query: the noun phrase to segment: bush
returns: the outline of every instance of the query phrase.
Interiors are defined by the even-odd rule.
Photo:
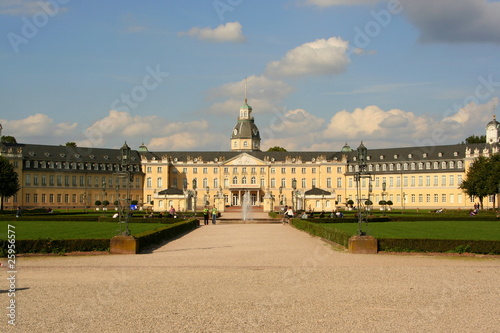
[[[156,230],[148,231],[135,235],[136,240],[137,238],[138,250],[139,252],[150,246],[154,244],[158,244],[166,240],[174,238],[187,232],[197,228],[199,225],[199,220],[195,219],[190,220],[176,223]]]
[[[307,232],[311,234],[331,241],[344,246],[344,247],[348,247],[348,240],[352,235],[346,232],[339,230],[335,229],[325,228],[315,223],[312,223],[306,220],[292,219],[291,224],[299,229]]]
[[[482,254],[500,254],[500,241],[467,240],[449,240],[427,239],[399,239],[379,238],[378,241],[380,251],[409,252],[451,252],[462,253],[466,252]]]
[[[96,200],[95,203],[96,206],[99,206],[103,203],[99,200]]]
[[[81,251],[108,251],[110,246],[109,239],[80,239],[58,240],[53,240],[49,238],[44,239],[30,240],[16,240],[16,247],[15,249],[17,254],[22,253],[59,253]],[[8,240],[0,240],[0,246],[1,248],[0,252],[4,257],[7,252]]]

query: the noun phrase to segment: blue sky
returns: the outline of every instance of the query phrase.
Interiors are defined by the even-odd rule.
[[[0,0],[0,120],[4,135],[13,135],[19,142],[53,144],[75,141],[79,146],[118,147],[126,140],[134,149],[144,142],[150,150],[228,150],[230,134],[243,102],[246,77],[248,100],[261,133],[263,149],[277,145],[293,150],[314,150],[337,151],[347,142],[355,148],[361,140],[370,148],[459,143],[471,134],[482,135],[496,108],[500,89],[500,2],[484,0],[353,0],[264,0],[94,1],[47,0],[42,1]]]

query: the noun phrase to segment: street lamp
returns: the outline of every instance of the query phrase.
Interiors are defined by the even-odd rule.
[[[386,181],[383,181],[382,184],[382,199],[384,203],[383,208],[383,212],[385,217],[386,210],[386,208],[387,202],[385,201],[386,189]]]
[[[358,221],[358,235],[362,236],[366,235],[366,231],[363,231],[362,226],[363,222],[367,223],[367,218],[368,212],[363,211],[362,207],[368,203],[370,199],[371,183],[371,174],[366,172],[367,150],[362,141],[357,150],[357,156],[358,170],[355,175],[356,184],[357,190],[357,199]],[[368,187],[368,198],[363,198],[361,185],[362,179],[368,179],[370,183]]]
[[[193,179],[192,184],[194,195],[193,213],[195,215],[196,215],[196,211],[197,197],[197,190],[196,192],[197,186],[197,178]]]
[[[205,204],[206,202],[206,205],[209,205],[210,203],[209,187],[210,186],[206,186],[206,196],[207,196],[206,200]]]
[[[279,203],[281,207],[283,204],[282,194],[283,188],[281,185],[279,188],[279,200],[280,202]]]
[[[295,210],[297,206],[297,200],[296,193],[297,185],[297,181],[294,177],[292,180],[292,190],[293,188],[292,197],[292,210],[296,211]]]
[[[120,174],[126,178],[126,196],[124,200],[125,202],[125,206],[123,210],[119,209],[119,223],[125,223],[125,230],[120,233],[126,236],[130,236],[130,231],[128,226],[130,215],[130,179],[132,175],[129,169],[131,161],[131,150],[125,141],[124,145],[120,148],[121,155],[121,166],[122,172]],[[125,213],[125,222],[122,221],[123,217],[123,213]],[[121,231],[121,226],[119,230]]]

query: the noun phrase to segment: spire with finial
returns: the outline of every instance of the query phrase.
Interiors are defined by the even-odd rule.
[[[245,105],[247,102],[247,78],[245,77],[244,91],[244,95]]]

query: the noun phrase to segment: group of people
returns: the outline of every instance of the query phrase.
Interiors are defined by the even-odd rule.
[[[216,219],[218,215],[218,211],[216,207],[214,205],[211,209],[209,206],[205,206],[203,211],[204,221],[204,225],[208,225],[209,224],[209,220],[210,214],[212,219],[212,224],[216,224]]]

